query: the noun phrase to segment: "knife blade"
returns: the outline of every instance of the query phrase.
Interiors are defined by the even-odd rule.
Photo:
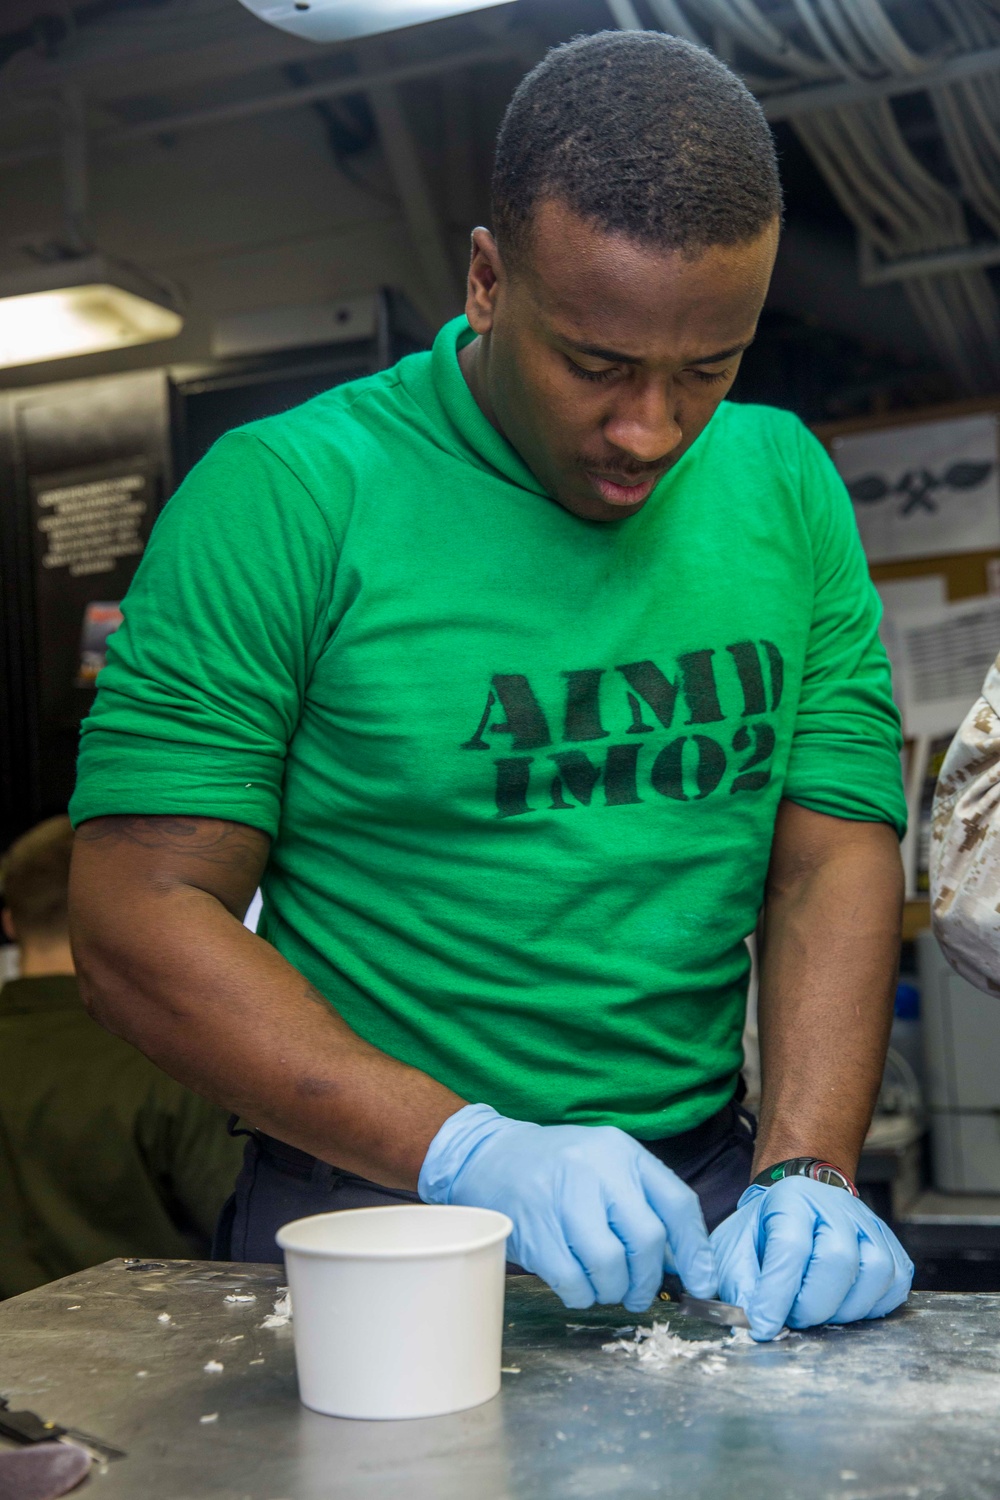
[[[727,1327],[749,1329],[750,1325],[746,1312],[741,1306],[727,1303],[713,1299],[699,1299],[684,1293],[677,1305],[681,1314]]]
[[[702,1299],[693,1297],[686,1292],[680,1279],[675,1273],[667,1273],[664,1277],[659,1296],[660,1300],[674,1305],[681,1314],[727,1327],[746,1328],[750,1326],[745,1310],[740,1306],[713,1299]]]

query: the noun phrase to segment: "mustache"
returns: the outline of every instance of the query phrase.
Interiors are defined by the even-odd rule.
[[[579,467],[587,473],[596,473],[603,477],[611,479],[618,478],[625,480],[642,480],[663,475],[671,465],[665,462],[653,465],[626,465],[619,463],[606,463],[582,459]]]

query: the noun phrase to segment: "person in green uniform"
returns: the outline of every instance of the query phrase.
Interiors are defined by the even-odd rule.
[[[241,1147],[227,1132],[224,1113],[170,1078],[128,1044],[112,1036],[89,1017],[80,998],[68,936],[67,899],[73,832],[68,818],[56,816],[17,839],[0,863],[4,932],[19,945],[20,975],[0,989],[0,1299],[119,1256],[196,1257],[207,1252],[217,1215],[237,1176]]]
[[[547,1279],[567,1304],[648,1307],[669,1268],[695,1293],[744,1302],[760,1339],[782,1327],[883,1315],[905,1298],[913,1268],[892,1233],[857,1199],[851,1180],[879,1084],[891,1015],[901,907],[899,730],[871,587],[846,492],[820,446],[791,414],[724,401],[758,323],[779,239],[781,200],[773,143],[757,101],[711,53],[659,33],[598,34],[555,49],[518,87],[498,136],[492,230],[474,230],[465,315],[443,327],[431,351],[222,437],[165,507],[129,594],[83,737],[76,794],[75,939],[92,1011],[176,1075],[240,1114],[255,1130],[217,1248],[233,1258],[276,1259],[275,1228],[301,1212],[400,1201],[486,1205],[512,1217],[511,1260]],[[751,935],[763,913],[760,1134],[738,1100]],[[256,936],[240,925],[258,882],[264,910]]]

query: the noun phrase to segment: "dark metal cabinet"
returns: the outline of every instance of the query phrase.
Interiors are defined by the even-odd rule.
[[[80,723],[94,698],[93,676],[110,611],[126,592],[157,514],[178,481],[225,430],[293,406],[336,384],[377,371],[429,343],[429,332],[401,295],[385,288],[371,297],[370,337],[346,336],[333,344],[218,360],[197,367],[162,369],[0,392],[0,848],[40,818],[65,810],[73,785]]]
[[[129,585],[156,515],[172,485],[169,384],[166,371],[156,370],[14,391],[0,397],[0,570],[3,679],[0,685],[0,812],[5,840],[40,818],[64,809],[72,790],[79,725],[93,698],[93,671],[88,671],[86,635],[94,626],[95,606],[118,603]]]

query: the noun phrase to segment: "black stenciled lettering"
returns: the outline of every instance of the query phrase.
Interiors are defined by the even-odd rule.
[[[675,725],[680,698],[689,713],[684,726],[723,720],[714,665],[715,651],[707,649],[679,655],[673,679],[649,659],[616,667],[629,686],[627,698],[631,722],[624,733],[634,737]],[[547,756],[556,770],[550,781],[550,811],[639,804],[638,759],[642,745],[633,741],[606,747],[603,760],[582,749],[563,749]],[[727,777],[727,750],[712,736],[697,732],[678,735],[658,750],[649,772],[650,788],[662,797],[682,802],[703,800],[716,792]],[[490,750],[489,735],[509,735],[511,752],[539,749],[553,744],[548,721],[526,675],[494,674],[477,730],[462,748]],[[742,640],[724,647],[734,665],[742,696],[742,718],[779,707],[784,685],[784,659],[774,642]],[[593,741],[610,737],[602,722],[600,695],[604,668],[565,670],[564,742]],[[734,769],[730,793],[760,791],[769,784],[777,734],[771,724],[759,718],[736,729],[731,748],[742,760]],[[496,816],[505,819],[538,810],[529,802],[534,757],[510,752],[495,759]],[[650,712],[657,722],[647,722],[643,712]]]
[[[777,743],[774,728],[764,720],[751,725],[738,728],[733,739],[733,749],[741,754],[753,746],[753,753],[738,769],[738,773],[730,788],[730,794],[761,790],[768,785],[771,773],[770,767],[763,764],[769,760]]]
[[[724,717],[719,701],[712,660],[715,654],[714,650],[702,650],[681,655],[678,659],[683,691],[690,709],[690,715],[686,722],[689,725],[702,724],[721,721]]]
[[[609,732],[603,728],[600,717],[599,690],[604,669],[582,669],[562,672],[567,684],[564,729],[564,739],[569,742],[590,741],[608,737]]]
[[[606,758],[604,784],[606,806],[617,806],[641,803],[637,787],[637,761],[641,746],[633,743],[629,745],[609,746]]]
[[[686,722],[690,725],[722,721],[724,717],[719,701],[712,660],[715,654],[713,650],[700,650],[681,655],[677,660],[678,680],[672,682],[652,660],[620,665],[616,668],[625,678],[635,695],[644,700],[664,728],[671,728],[679,695],[683,693],[690,715]],[[633,722],[627,733],[648,733],[651,727],[644,722],[638,701],[630,694],[629,699]]]
[[[498,819],[526,814],[532,811],[527,799],[530,781],[530,773],[534,758],[528,757],[498,758],[495,763],[496,777],[496,806]]]
[[[768,658],[771,678],[771,711],[776,710],[779,706],[782,698],[784,677],[784,663],[782,655],[778,647],[773,642],[766,640],[761,640]]]
[[[512,736],[511,750],[522,751],[544,747],[552,743],[548,723],[527,677],[522,674],[495,674],[482,718],[473,737],[461,745],[463,749],[489,749],[483,734],[507,734]],[[505,722],[490,723],[493,707],[498,704],[505,714]]]
[[[581,805],[590,807],[595,789],[602,778],[601,767],[580,750],[555,753],[548,758],[557,765],[559,773],[552,780],[550,810],[571,810],[574,804],[565,800],[567,792]],[[607,807],[641,803],[637,786],[637,761],[641,745],[631,744],[608,747],[603,770],[604,802]]]
[[[488,695],[486,705],[475,733],[470,739],[462,744],[463,749],[488,751],[490,747],[482,736],[488,725],[493,707],[497,701],[496,695],[491,689]]]
[[[744,701],[743,717],[758,715],[766,711],[767,706],[764,679],[757,647],[753,641],[746,640],[729,645],[726,649],[733,657],[739,679]]]
[[[695,770],[697,789],[696,795],[699,800],[713,793],[720,784],[726,772],[726,755],[721,745],[709,736],[696,735],[692,737],[698,751],[698,757]]]
[[[680,685],[670,681],[651,659],[617,666],[616,670],[622,674],[638,696],[629,695],[634,721],[629,733],[650,732],[653,727],[642,720],[638,697],[644,700],[664,727],[670,728]]]
[[[652,788],[662,796],[681,801],[688,800],[683,783],[683,748],[687,737],[683,736],[669,743],[657,756],[651,769],[650,778]]]
[[[654,726],[645,723],[642,718],[640,703],[638,698],[630,691],[627,695],[632,721],[631,725],[626,732],[630,734],[645,734],[654,732]]]
[[[589,807],[592,795],[601,775],[600,767],[594,764],[583,751],[569,751],[549,756],[559,769],[559,773],[553,778],[551,786],[551,810],[570,810],[572,806],[563,795],[564,786],[579,803]]]
[[[671,742],[657,755],[650,772],[651,785],[661,795],[678,801],[699,800],[710,795],[720,784],[726,769],[726,757],[723,748],[711,737],[700,735],[679,737]],[[690,792],[685,787],[685,760],[690,761],[691,752],[685,757],[685,750],[688,745],[694,746],[695,761],[693,769],[694,790]]]

